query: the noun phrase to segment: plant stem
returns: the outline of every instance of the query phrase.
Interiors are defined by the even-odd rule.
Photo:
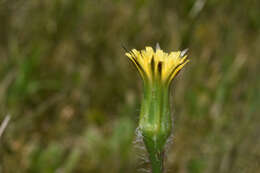
[[[164,154],[161,152],[157,153],[150,153],[149,156],[151,163],[152,169],[152,173],[163,173],[164,165],[163,166],[164,162],[163,164],[164,159],[162,158],[164,158]]]

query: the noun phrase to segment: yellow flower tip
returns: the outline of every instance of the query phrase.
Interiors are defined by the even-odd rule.
[[[128,57],[138,70],[144,81],[160,81],[166,84],[169,84],[177,74],[188,62],[186,52],[187,54],[187,49],[183,50],[184,51],[179,51],[167,53],[162,50],[159,45],[158,43],[156,46],[156,50],[155,50],[151,47],[147,47],[143,50],[139,51],[135,49],[126,52],[125,55]]]

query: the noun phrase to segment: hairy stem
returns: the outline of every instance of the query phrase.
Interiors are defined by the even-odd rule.
[[[164,156],[163,152],[158,152],[160,153],[150,153],[149,158],[150,156],[151,165],[152,169],[152,173],[163,173],[164,169]]]

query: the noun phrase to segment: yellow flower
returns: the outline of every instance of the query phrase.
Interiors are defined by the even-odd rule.
[[[152,47],[147,47],[143,50],[139,51],[135,49],[130,50],[132,51],[127,51],[125,55],[132,61],[138,70],[144,81],[151,81],[149,82],[156,81],[161,82],[167,85],[169,85],[172,80],[176,75],[189,61],[186,54],[187,50],[167,53],[160,49],[159,45],[157,43],[155,52]]]
[[[157,43],[155,51],[152,47],[147,47],[143,50],[139,51],[135,49],[126,52],[126,54],[136,67],[144,81],[143,85],[144,89],[143,98],[141,104],[139,124],[138,128],[142,135],[144,143],[149,155],[153,172],[163,172],[163,154],[165,150],[165,145],[171,133],[172,129],[172,122],[170,106],[169,100],[170,84],[173,79],[177,74],[189,61],[186,54],[187,50],[167,53],[160,49],[159,45]]]

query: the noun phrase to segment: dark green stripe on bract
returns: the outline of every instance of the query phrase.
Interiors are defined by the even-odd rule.
[[[161,78],[162,68],[162,63],[163,62],[159,61],[158,66],[158,71]]]
[[[169,76],[168,76],[166,81],[169,82],[171,81],[169,81],[171,77],[175,71],[179,66],[183,64],[182,62],[181,64],[177,65],[171,72]]]
[[[125,51],[126,52],[130,53],[133,58],[132,58],[136,64],[140,69],[140,71],[141,69],[144,74],[144,71],[142,67],[136,59],[137,59],[136,56],[132,50],[130,51],[124,46],[122,44],[122,46]],[[134,63],[134,65],[135,65],[135,64]]]
[[[185,61],[181,63],[176,66],[171,72],[166,81],[169,82],[170,85],[171,81],[169,81],[171,77],[177,68],[185,63],[187,61]],[[180,71],[181,69],[175,74],[176,77],[177,75]]]
[[[154,76],[155,65],[154,56],[152,56],[151,63],[151,67],[152,75]]]
[[[137,58],[133,51],[129,51],[130,55],[131,54],[133,61],[137,64],[133,64],[135,65],[140,69],[142,74],[140,75],[142,75],[146,78],[147,78],[147,74],[145,72],[143,68],[137,60]],[[131,62],[133,63],[132,60]]]

